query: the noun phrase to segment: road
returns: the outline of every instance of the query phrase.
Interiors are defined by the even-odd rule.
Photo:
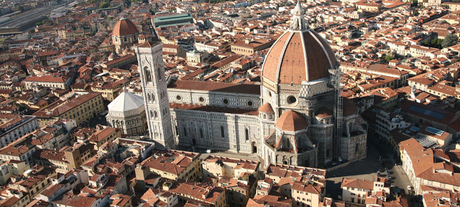
[[[340,188],[341,182],[344,177],[349,178],[370,180],[374,180],[376,177],[378,172],[383,172],[380,174],[386,174],[385,169],[388,169],[390,173],[392,187],[396,187],[402,189],[407,193],[407,186],[411,184],[408,178],[405,174],[401,166],[397,165],[395,167],[394,160],[390,156],[391,152],[388,148],[383,145],[379,145],[376,143],[369,143],[368,150],[368,154],[366,159],[350,164],[342,168],[332,171],[327,171],[327,178],[326,182],[327,196],[338,199],[338,195],[341,195],[341,190]],[[382,161],[379,161],[380,157]]]

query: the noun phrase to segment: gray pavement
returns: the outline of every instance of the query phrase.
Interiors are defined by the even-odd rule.
[[[407,186],[412,186],[408,177],[405,173],[401,165],[396,165],[392,170],[394,174],[395,179],[394,179],[392,184],[396,187],[401,188],[399,189],[404,189],[407,195],[409,193],[407,189]]]
[[[391,155],[391,151],[386,147],[376,143],[368,145],[368,151],[367,158],[363,160],[353,163],[349,164],[349,165],[339,169],[327,172],[327,179],[326,183],[327,195],[333,198],[338,199],[338,195],[341,195],[341,190],[340,188],[341,182],[344,177],[349,178],[370,180],[374,180],[377,176],[377,172],[381,172],[381,174],[386,174],[385,170],[388,169],[390,173],[391,179],[391,183],[392,187],[397,187],[404,190],[407,194],[407,186],[411,184],[407,176],[404,172],[401,166],[397,165],[395,167],[395,162]],[[378,161],[380,157],[382,161]],[[374,147],[377,145],[378,147]]]

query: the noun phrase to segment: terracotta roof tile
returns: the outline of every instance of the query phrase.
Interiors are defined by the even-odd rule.
[[[127,19],[120,19],[115,25],[112,34],[116,36],[121,36],[130,35],[138,33],[138,31],[136,27],[133,23],[133,22]]]
[[[259,107],[258,111],[264,113],[274,113],[273,109],[270,103],[269,104],[268,102],[264,104],[260,107]]]
[[[306,128],[307,124],[304,117],[300,114],[292,110],[291,110],[284,112],[277,121],[275,126],[284,131],[296,131],[301,130]]]
[[[263,66],[262,71],[263,77],[276,83],[285,84],[300,84],[304,81],[310,81],[329,77],[328,69],[337,68],[338,63],[332,50],[327,42],[322,37],[312,30],[306,30],[308,31],[298,32],[288,31],[283,34],[272,47],[267,55],[266,60]]]

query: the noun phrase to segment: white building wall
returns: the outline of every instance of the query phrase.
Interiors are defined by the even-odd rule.
[[[256,144],[256,146],[262,146],[258,142],[260,135],[260,123],[257,116],[240,114],[235,114],[216,112],[210,112],[194,110],[171,109],[171,113],[173,126],[179,147],[191,147],[212,149],[219,150],[227,150],[238,153],[252,153],[252,143]],[[248,131],[248,137],[246,137],[246,128]],[[203,133],[203,138],[201,135],[200,129]]]
[[[181,104],[193,104],[214,106],[219,107],[223,107],[236,108],[257,110],[260,106],[260,99],[258,94],[234,93],[219,92],[207,91],[189,90],[175,89],[168,89],[168,93],[170,102]],[[223,100],[227,100],[228,102],[226,105]]]

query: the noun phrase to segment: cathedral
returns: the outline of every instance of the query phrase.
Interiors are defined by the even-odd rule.
[[[143,98],[149,135],[160,147],[171,149],[227,151],[244,154],[256,154],[262,159],[265,166],[269,163],[278,163],[316,167],[325,167],[335,162],[351,162],[365,158],[367,137],[366,124],[359,116],[356,106],[350,101],[339,96],[341,91],[339,63],[327,41],[306,25],[304,18],[304,11],[299,2],[292,11],[293,15],[290,26],[271,47],[265,58],[260,85],[222,83],[180,80],[165,76],[162,54],[163,43],[159,40],[147,41],[135,47],[143,92]]]

